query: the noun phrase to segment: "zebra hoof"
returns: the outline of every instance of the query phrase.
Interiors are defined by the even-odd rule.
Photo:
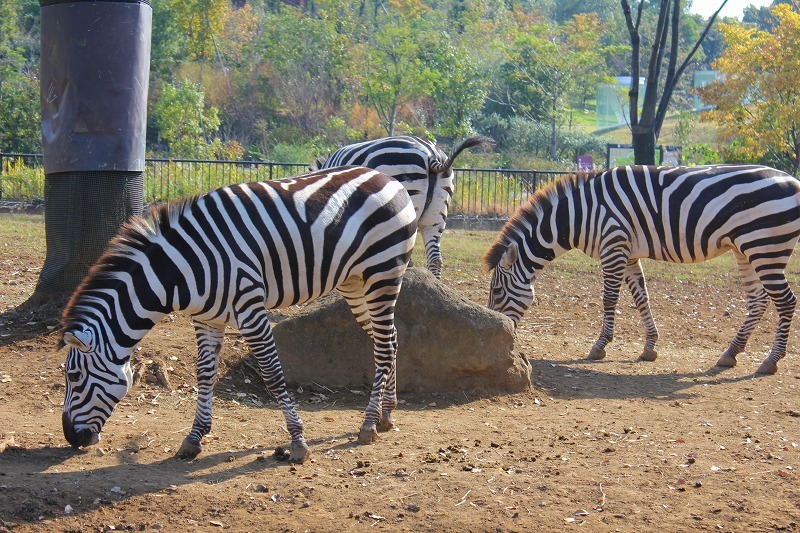
[[[358,441],[359,444],[371,444],[377,441],[379,439],[376,427],[362,427],[359,434]]]
[[[735,367],[737,363],[736,359],[732,356],[725,353],[718,359],[715,366],[727,368],[731,368]]]
[[[280,461],[286,461],[290,463],[302,464],[307,459],[310,457],[310,452],[305,442],[293,442],[288,449],[281,446],[275,449],[273,456]]]
[[[175,455],[175,457],[182,460],[195,458],[203,450],[202,445],[193,443],[188,438],[183,441],[181,446],[178,451]]]
[[[300,443],[292,443],[290,447],[291,451],[288,461],[292,463],[302,464],[310,455],[310,451],[304,441]]]
[[[601,360],[606,357],[606,352],[604,349],[593,346],[589,353],[587,357],[588,360]]]
[[[777,373],[777,364],[769,360],[765,360],[759,367],[756,371],[757,374],[761,374],[770,375]]]
[[[644,347],[642,354],[637,358],[641,361],[646,361],[651,362],[656,360],[658,355],[657,351],[648,347]]]
[[[390,415],[384,415],[377,425],[377,431],[382,432],[386,432],[394,428],[394,418]]]

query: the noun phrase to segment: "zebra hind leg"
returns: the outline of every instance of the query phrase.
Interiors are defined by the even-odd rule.
[[[766,280],[762,279],[767,293],[775,305],[779,318],[775,334],[775,339],[769,355],[761,364],[756,371],[757,374],[776,374],[778,361],[785,356],[787,347],[790,328],[796,306],[796,298],[782,274],[779,279]]]
[[[213,389],[217,379],[218,363],[225,329],[195,321],[194,325],[198,350],[197,375],[198,397],[195,418],[189,435],[185,438],[175,457],[182,459],[191,459],[197,456],[202,450],[201,439],[210,431],[212,423],[212,411]]]
[[[369,305],[369,311],[372,324],[372,335],[374,347],[375,377],[369,402],[365,414],[365,420],[360,429],[358,441],[362,444],[370,444],[378,439],[378,429],[389,430],[394,424],[391,413],[397,403],[395,372],[396,359],[397,335],[394,323],[394,308],[400,284],[400,278],[395,286],[384,286],[380,293],[371,295],[373,298]]]
[[[381,404],[381,417],[377,424],[377,431],[384,432],[391,430],[394,426],[394,420],[391,412],[398,406],[396,387],[396,356],[392,361],[392,365],[386,380],[385,390]],[[392,342],[394,354],[397,354],[397,334],[395,328]]]
[[[433,274],[436,279],[442,279],[443,259],[441,252],[440,240],[444,229],[444,221],[442,220],[427,225],[421,222],[420,227],[420,232],[424,242],[426,253],[426,261],[428,270]]]
[[[346,301],[360,326],[374,339],[373,330],[373,323],[364,292],[363,280],[359,277],[349,279],[337,289]],[[380,415],[376,423],[376,431],[387,431],[394,427],[394,422],[391,412],[397,405],[395,364],[394,360],[382,386],[377,381],[378,376],[373,384],[373,392],[383,387],[384,393],[375,401],[381,405]],[[371,442],[377,438],[377,434],[373,435],[371,431],[367,431],[363,436],[363,442]],[[397,348],[396,331],[394,331],[390,340],[392,351],[396,354]],[[358,438],[362,442],[362,435]],[[384,380],[383,374],[380,379]]]
[[[268,390],[278,402],[285,418],[287,430],[291,438],[288,459],[285,455],[283,448],[277,448],[276,455],[280,458],[287,458],[290,463],[302,463],[311,455],[304,437],[304,425],[297,413],[288,392],[275,344],[267,313],[261,308],[252,313],[243,323],[240,330],[257,362],[260,373]]]
[[[718,367],[729,368],[734,367],[737,362],[736,358],[739,353],[743,352],[752,333],[756,326],[760,321],[766,310],[769,300],[766,292],[753,267],[745,255],[738,251],[734,251],[742,282],[747,298],[747,310],[748,314],[728,347],[716,363]]]

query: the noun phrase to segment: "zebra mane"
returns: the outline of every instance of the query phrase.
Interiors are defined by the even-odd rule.
[[[480,135],[476,135],[461,140],[454,145],[449,154],[444,160],[436,160],[431,162],[430,170],[436,173],[448,172],[454,163],[455,159],[463,150],[472,148],[476,146],[494,146],[494,140],[488,136]]]
[[[600,172],[581,172],[576,174],[569,174],[551,182],[537,190],[530,196],[528,203],[520,206],[504,225],[494,242],[484,255],[483,260],[484,271],[488,272],[497,267],[502,257],[512,240],[512,236],[523,232],[532,222],[541,217],[544,212],[561,198],[576,189],[581,187],[592,178],[600,174]]]
[[[196,201],[197,197],[180,201],[151,206],[149,216],[133,216],[122,225],[117,235],[110,240],[105,250],[90,269],[87,275],[73,293],[62,313],[61,320],[61,333],[56,349],[64,348],[63,332],[78,323],[82,315],[79,305],[86,292],[97,286],[101,282],[113,277],[113,273],[121,270],[123,266],[127,268],[130,262],[121,260],[127,256],[130,249],[144,250],[154,241],[169,230],[182,212]]]

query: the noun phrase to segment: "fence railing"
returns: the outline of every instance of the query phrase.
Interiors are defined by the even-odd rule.
[[[144,186],[144,203],[151,203],[169,201],[202,193],[216,188],[235,183],[279,179],[305,172],[307,164],[248,161],[229,161],[146,158]],[[554,171],[502,169],[457,168],[454,194],[449,211],[450,216],[502,218],[511,215],[536,189],[568,172]],[[38,154],[14,154],[0,153],[0,201],[23,201],[42,200],[44,196],[44,174],[42,156]]]

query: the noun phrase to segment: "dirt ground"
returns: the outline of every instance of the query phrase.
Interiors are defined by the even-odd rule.
[[[227,336],[212,432],[197,460],[183,461],[172,458],[191,425],[194,411],[194,340],[186,317],[169,317],[141,343],[142,378],[106,424],[100,445],[76,452],[67,446],[60,427],[65,352],[56,353],[57,323],[51,314],[17,309],[32,292],[44,257],[0,242],[0,458],[0,531],[220,531],[341,531],[345,530],[526,531],[586,530],[595,531],[800,531],[800,326],[792,332],[788,354],[773,377],[753,376],[770,343],[776,315],[770,310],[735,368],[719,372],[713,366],[743,317],[744,301],[736,283],[650,279],[649,287],[661,337],[657,362],[636,363],[644,339],[629,295],[622,298],[616,338],[603,362],[588,362],[584,358],[600,329],[600,275],[578,277],[552,267],[537,284],[538,305],[528,312],[518,332],[517,349],[528,357],[533,367],[532,392],[505,396],[475,389],[454,395],[403,395],[395,417],[399,427],[373,445],[361,446],[354,442],[368,398],[364,389],[331,390],[313,384],[295,392],[313,455],[306,464],[293,466],[273,458],[273,449],[288,442],[279,408],[267,395],[235,335]],[[476,302],[486,302],[487,279],[477,273],[469,282],[448,281]],[[448,232],[444,239],[458,238],[458,232]]]

